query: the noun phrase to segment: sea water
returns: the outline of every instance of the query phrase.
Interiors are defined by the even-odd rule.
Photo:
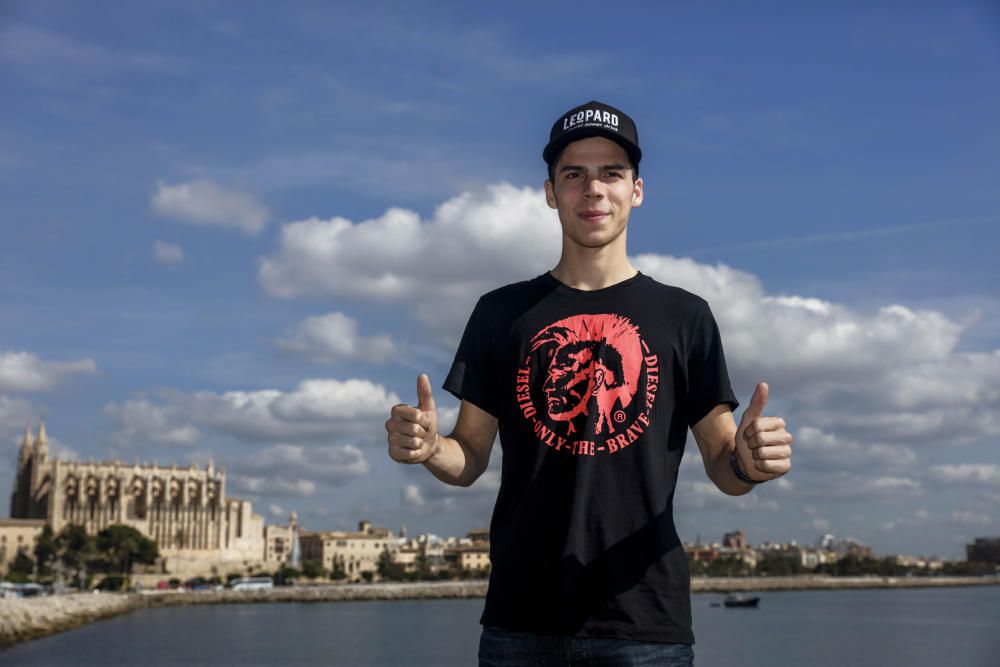
[[[0,665],[61,667],[118,666],[162,667],[211,665],[216,667],[325,665],[368,666],[475,665],[483,600],[443,600],[203,605],[142,610],[0,651]],[[1000,585],[947,588],[763,592],[757,609],[715,607],[724,596],[700,593],[693,596],[696,664],[702,667],[865,667],[923,666],[994,667],[1000,665]]]

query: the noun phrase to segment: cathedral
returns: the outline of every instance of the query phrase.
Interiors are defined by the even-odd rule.
[[[56,534],[68,524],[82,525],[92,535],[115,523],[130,526],[157,542],[166,572],[203,572],[210,568],[245,569],[288,560],[295,520],[289,526],[265,526],[262,517],[254,513],[250,501],[225,497],[225,472],[209,462],[205,468],[130,464],[121,461],[89,462],[66,461],[50,457],[45,427],[43,422],[36,437],[27,429],[19,451],[11,501],[10,518],[42,525],[47,522]]]

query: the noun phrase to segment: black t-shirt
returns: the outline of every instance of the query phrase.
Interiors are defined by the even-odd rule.
[[[564,284],[548,273],[482,295],[470,318],[443,388],[497,417],[502,451],[501,482],[491,524],[491,574],[482,624],[511,630],[562,636],[616,637],[649,641],[692,643],[689,568],[672,518],[675,484],[688,429],[720,403],[738,406],[730,385],[718,329],[707,303],[695,294],[656,281],[642,273],[603,289],[583,291]]]

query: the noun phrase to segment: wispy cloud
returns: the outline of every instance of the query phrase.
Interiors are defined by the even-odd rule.
[[[19,66],[19,70],[30,69],[43,70],[49,75],[63,77],[85,75],[98,77],[109,77],[128,71],[147,73],[175,73],[183,70],[186,65],[175,57],[157,53],[125,50],[75,38],[71,36],[21,23],[13,23],[0,28],[0,60]]]
[[[368,337],[359,335],[357,329],[357,321],[337,311],[326,315],[310,317],[300,323],[294,331],[277,341],[278,348],[301,355],[313,360],[326,363],[333,363],[340,360],[359,359],[382,363],[393,357],[397,349],[391,338],[385,335]]]
[[[182,263],[185,259],[185,254],[183,250],[180,246],[160,240],[156,240],[153,244],[153,254],[155,261],[163,265],[172,266]]]
[[[96,373],[97,369],[96,363],[89,358],[68,362],[57,362],[45,361],[28,352],[1,352],[0,357],[0,391],[11,392],[35,392],[52,390],[70,376],[83,374],[88,375]]]
[[[928,222],[876,227],[862,230],[813,235],[796,236],[684,250],[678,251],[682,255],[697,255],[742,250],[770,249],[827,243],[846,243],[874,238],[881,238],[899,235],[948,229],[961,226],[994,223],[1000,221],[1000,216],[995,215],[979,216],[947,219]]]
[[[191,182],[172,185],[160,183],[151,201],[152,209],[161,216],[178,221],[201,226],[211,226],[236,228],[249,235],[254,235],[263,230],[269,216],[268,209],[252,195],[220,186],[210,180],[199,180]]]

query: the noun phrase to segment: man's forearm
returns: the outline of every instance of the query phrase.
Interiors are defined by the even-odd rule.
[[[708,475],[720,490],[729,495],[736,496],[744,495],[750,492],[755,486],[740,480],[733,471],[730,461],[730,454],[735,446],[735,442],[730,440],[730,446],[722,450],[707,466]]]
[[[488,461],[480,461],[472,449],[453,433],[448,436],[438,433],[436,444],[437,452],[423,464],[436,477],[447,484],[459,486],[469,486],[480,476],[487,466]]]

